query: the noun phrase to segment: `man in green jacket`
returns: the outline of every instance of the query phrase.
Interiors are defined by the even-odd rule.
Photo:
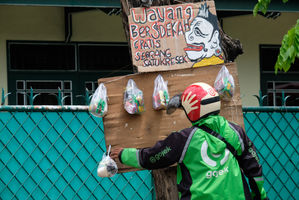
[[[177,99],[176,107],[180,107],[184,109],[186,115],[192,124],[192,128],[186,128],[180,131],[171,133],[166,139],[157,142],[153,147],[140,149],[132,148],[116,148],[112,150],[111,157],[114,159],[119,159],[121,163],[137,168],[152,169],[164,168],[177,162],[177,185],[180,199],[184,200],[203,199],[230,199],[228,200],[268,199],[263,186],[262,168],[254,146],[241,127],[233,123],[229,122],[223,117],[219,116],[220,108],[220,100],[219,95],[214,88],[207,84],[199,82],[188,86],[183,93],[172,98],[172,100]],[[244,176],[245,175],[248,179],[250,190]]]

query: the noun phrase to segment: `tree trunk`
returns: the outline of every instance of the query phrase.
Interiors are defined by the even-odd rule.
[[[173,200],[178,199],[178,193],[176,185],[177,185],[176,178],[176,167],[169,167],[171,168],[157,170],[153,170],[152,174],[154,178],[156,194],[156,199],[163,200]],[[122,19],[125,32],[128,43],[129,49],[131,55],[129,25],[128,20],[128,16],[130,13],[130,8],[135,7],[139,7],[146,6],[144,7],[156,6],[171,5],[175,4],[184,3],[200,2],[202,0],[120,0],[122,9]],[[231,37],[224,33],[220,25],[218,25],[222,41],[221,42],[221,46],[224,53],[225,61],[226,62],[234,61],[238,55],[243,54],[242,46],[239,40],[233,39]]]
[[[163,169],[155,170],[152,171],[153,179],[154,177],[156,195],[156,199],[161,200],[174,200],[178,199],[178,195],[176,177],[176,167],[173,166],[168,168]]]

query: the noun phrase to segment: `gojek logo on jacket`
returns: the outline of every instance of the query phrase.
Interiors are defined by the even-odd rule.
[[[162,150],[162,151],[158,153],[153,156],[150,157],[150,162],[152,163],[156,163],[154,162],[158,161],[163,157],[169,152],[171,151],[171,148],[167,146],[167,147]]]
[[[209,179],[213,177],[217,178],[217,177],[225,174],[229,172],[229,171],[228,167],[223,168],[219,168],[225,164],[229,157],[229,150],[227,149],[225,149],[224,156],[220,161],[217,158],[221,157],[222,154],[211,154],[213,158],[210,158],[208,154],[208,144],[206,140],[205,140],[202,145],[201,148],[201,156],[203,161],[208,165],[212,167],[220,166],[216,168],[220,169],[218,170],[211,170],[206,173],[206,178]]]

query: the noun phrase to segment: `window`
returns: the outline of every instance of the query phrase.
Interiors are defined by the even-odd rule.
[[[91,91],[92,92],[96,90],[98,85],[97,81],[91,82],[93,81],[86,81],[85,84],[85,88],[89,90],[87,91]]]
[[[14,105],[27,105],[31,104],[29,96],[32,94],[35,96],[34,105],[58,105],[59,101],[56,97],[60,95],[63,105],[82,105],[86,104],[86,88],[90,96],[97,87],[97,81],[99,78],[115,76],[128,74],[133,72],[128,47],[126,43],[75,43],[43,42],[13,41],[7,41],[8,63],[8,89],[11,94],[9,97],[9,104]]]
[[[296,58],[295,62],[287,73],[281,72],[275,73],[274,68],[279,52],[280,45],[260,45],[260,61],[261,83],[261,88],[263,95],[267,95],[266,102],[263,104],[270,106],[299,106],[299,60]]]
[[[30,100],[29,96],[31,95],[31,89],[32,91],[32,97],[37,96],[33,99],[33,104],[36,105],[44,105],[44,102],[47,102],[47,105],[57,105],[59,104],[58,100],[58,96],[61,95],[62,103],[64,105],[72,105],[72,82],[70,81],[61,81],[57,80],[57,81],[53,80],[49,81],[37,80],[17,80],[17,86],[16,90],[17,96],[17,105],[27,105],[31,103]]]
[[[121,69],[122,70],[130,70],[131,66],[131,62],[130,60],[128,46],[126,45],[93,45],[83,44],[78,46],[79,54],[79,60],[80,69],[81,71],[90,70],[95,71],[101,68],[101,70],[108,70],[108,71]]]
[[[283,99],[286,101],[284,105],[293,106],[298,106],[299,104],[299,80],[298,82],[278,81],[268,81],[267,93],[268,99],[268,104],[270,105],[283,106]]]
[[[9,56],[10,68],[13,70],[25,70],[29,71],[34,70],[75,70],[75,45],[48,43],[43,43],[39,44],[39,43],[34,44],[20,43],[11,43],[9,46],[9,52],[10,58]]]

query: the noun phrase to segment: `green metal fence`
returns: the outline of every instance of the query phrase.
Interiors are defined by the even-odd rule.
[[[34,107],[0,106],[0,199],[105,199],[155,199],[153,179],[150,171],[131,172],[117,175],[111,178],[99,178],[96,174],[97,165],[105,149],[104,134],[102,120],[89,114],[86,106],[56,107]],[[261,107],[257,108],[243,108],[245,127],[248,135],[256,145],[263,167],[265,179],[265,188],[270,199],[296,199],[299,195],[298,185],[299,177],[298,169],[299,161],[298,153],[299,143],[299,108],[272,108]]]
[[[299,183],[299,174],[298,170],[299,160],[298,152],[299,146],[299,107],[259,107],[257,108],[243,108],[245,128],[246,128],[246,133],[256,146],[263,168],[263,172],[265,179],[265,188],[270,199],[280,199],[284,200],[289,199],[299,199],[299,191],[298,187]]]
[[[86,111],[86,107],[65,107],[63,110],[56,107],[33,109],[39,112],[31,112],[31,107],[7,107],[8,112],[0,112],[0,199],[114,199],[154,199],[154,191],[152,177],[150,171],[131,172],[117,175],[111,178],[99,178],[96,174],[97,165],[106,149],[105,144],[103,126],[101,118],[95,118]]]

